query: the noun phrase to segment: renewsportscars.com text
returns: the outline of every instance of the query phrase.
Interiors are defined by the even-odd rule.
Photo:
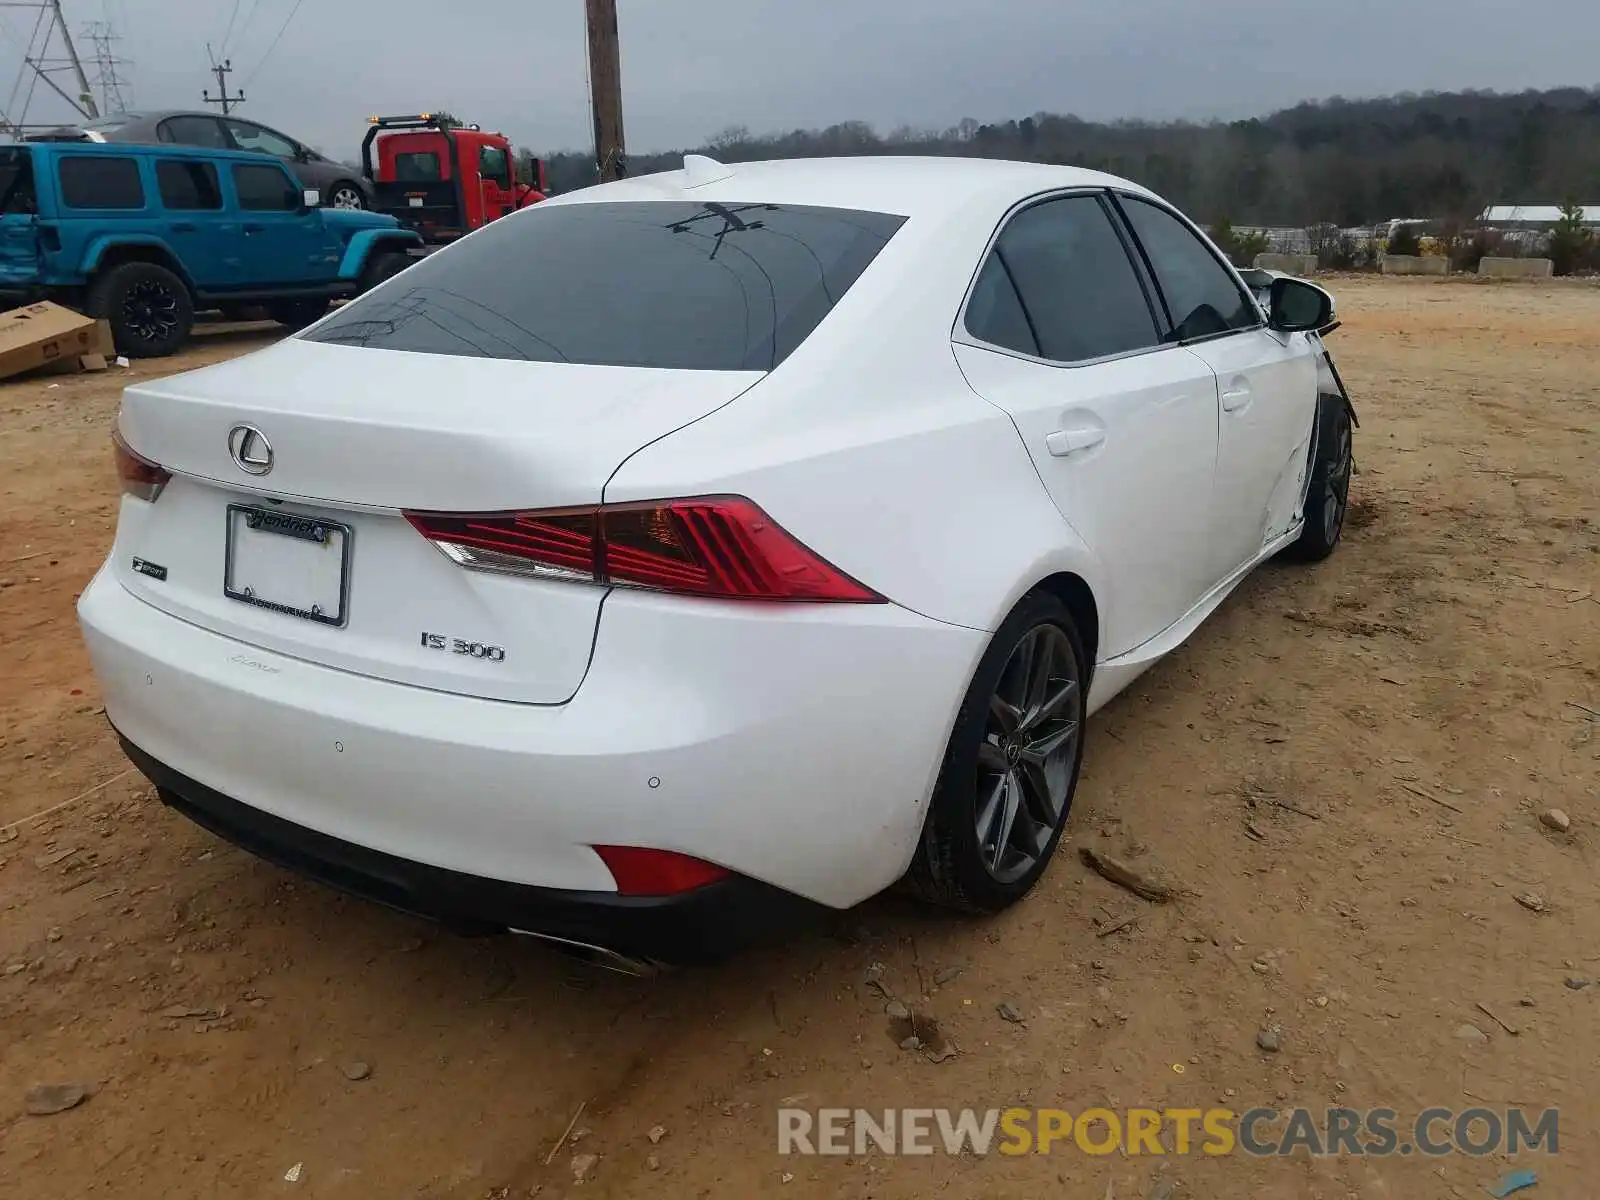
[[[1395,1109],[1279,1109],[1259,1107],[1238,1112],[1228,1109],[1089,1108],[1076,1113],[1055,1108],[961,1109],[910,1108],[875,1110],[839,1108],[777,1110],[778,1152],[783,1155],[862,1155],[872,1150],[896,1155],[1046,1154],[1058,1151],[1089,1154],[1291,1156],[1483,1155],[1535,1151],[1551,1154],[1559,1152],[1559,1110],[1427,1108],[1406,1122]]]

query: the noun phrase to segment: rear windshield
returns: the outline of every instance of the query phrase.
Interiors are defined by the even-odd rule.
[[[403,152],[395,154],[394,163],[395,180],[399,182],[422,182],[437,181],[441,179],[440,155],[433,152]]]
[[[540,206],[494,224],[407,269],[379,292],[350,303],[305,336],[313,341],[449,355],[639,367],[711,370],[771,370],[801,344],[868,266],[906,218],[882,213],[804,206],[736,203],[632,202]]]

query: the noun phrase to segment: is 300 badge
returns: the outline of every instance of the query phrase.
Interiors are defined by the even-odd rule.
[[[429,649],[461,655],[496,663],[503,662],[505,658],[505,650],[501,647],[423,631],[420,636],[422,646]]]

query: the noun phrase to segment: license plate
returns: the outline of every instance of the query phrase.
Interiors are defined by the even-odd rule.
[[[229,598],[292,616],[337,627],[346,625],[351,531],[346,525],[290,512],[229,504],[227,513],[224,591]]]

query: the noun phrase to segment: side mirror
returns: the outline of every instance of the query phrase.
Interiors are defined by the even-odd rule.
[[[1317,331],[1333,323],[1335,310],[1333,297],[1326,290],[1304,280],[1280,277],[1273,280],[1269,293],[1269,326],[1275,330],[1286,333]]]
[[[318,208],[321,204],[321,194],[319,189],[313,188],[305,188],[302,193],[302,207],[308,210]]]

